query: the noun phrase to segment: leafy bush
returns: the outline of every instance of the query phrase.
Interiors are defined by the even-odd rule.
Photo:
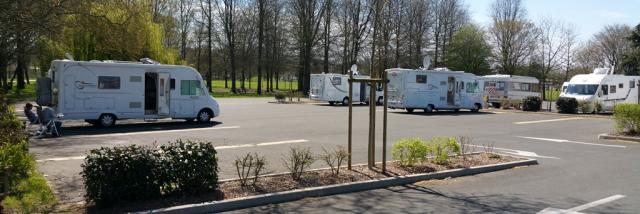
[[[614,118],[616,125],[616,129],[618,132],[632,134],[636,134],[640,133],[640,104],[630,104],[624,103],[626,104],[617,104],[614,109]]]
[[[427,154],[429,150],[429,148],[424,140],[420,138],[405,138],[407,139],[402,139],[393,145],[392,151],[392,155],[393,159],[399,161],[400,165],[408,167],[414,166],[418,161],[422,161],[426,159]]]
[[[578,108],[580,112],[580,113],[584,113],[584,114],[588,113],[592,113],[593,112],[591,102],[587,101],[579,101],[578,104]]]
[[[286,98],[286,93],[284,92],[279,91],[275,93],[275,97],[276,101],[281,102],[283,102]]]
[[[179,139],[164,146],[160,146],[155,152],[160,161],[158,167],[162,174],[162,189],[164,193],[180,192],[183,193],[195,193],[209,191],[217,189],[218,174],[217,157],[217,152],[212,144],[204,142],[196,142],[189,140],[181,140]]]
[[[295,180],[299,180],[304,172],[304,170],[310,166],[315,160],[311,153],[309,148],[292,147],[287,155],[283,155],[283,161],[285,166],[291,173],[292,178]]]
[[[157,158],[152,151],[147,147],[132,145],[125,147],[103,148],[91,150],[89,154],[82,165],[83,170],[81,174],[85,181],[84,185],[87,199],[93,201],[99,206],[110,205],[122,201],[130,201],[160,196],[160,189],[161,183],[156,180],[160,174]]]
[[[509,99],[502,99],[500,105],[502,109],[507,109],[511,108],[511,103]]]
[[[43,176],[34,170],[31,171],[26,179],[21,179],[13,188],[14,193],[2,200],[2,207],[4,207],[6,213],[45,213],[50,210],[57,203],[57,199],[56,199]]]
[[[604,112],[603,111],[603,104],[600,102],[598,101],[594,103],[595,112],[598,113]]]
[[[525,111],[539,111],[541,110],[542,102],[541,98],[537,96],[527,96],[523,101],[522,110]]]
[[[266,163],[265,157],[258,156],[257,153],[252,154],[248,152],[244,157],[240,158],[236,158],[234,164],[236,168],[238,176],[240,180],[241,186],[245,187],[251,174],[253,177],[252,181],[252,185],[256,184],[261,171],[263,170]]]
[[[433,162],[437,164],[444,164],[448,163],[449,155],[451,153],[460,153],[460,146],[457,142],[455,138],[449,137],[434,137],[429,143],[429,150],[431,155],[433,155]]]
[[[559,112],[562,113],[575,113],[577,112],[578,104],[577,100],[575,98],[561,97],[556,101],[556,106]]]
[[[348,152],[342,146],[338,146],[334,151],[329,151],[323,148],[323,150],[324,154],[320,156],[320,160],[321,159],[330,167],[331,171],[334,175],[338,175],[343,161],[348,156]]]
[[[178,140],[167,145],[154,148],[133,145],[124,147],[103,148],[91,150],[83,162],[81,174],[85,182],[86,200],[95,202],[97,206],[106,206],[125,201],[133,201],[158,197],[163,194],[180,193],[193,193],[217,189],[218,172],[216,151],[210,143]]]

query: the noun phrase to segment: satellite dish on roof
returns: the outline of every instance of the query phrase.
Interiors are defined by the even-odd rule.
[[[74,61],[74,60],[73,56],[69,53],[65,53],[65,57],[69,60]]]
[[[354,63],[351,67],[350,72],[354,75],[358,75],[358,71],[356,63],[355,65]]]
[[[428,70],[428,69],[431,64],[431,57],[429,56],[425,56],[423,59],[423,68],[424,70]]]

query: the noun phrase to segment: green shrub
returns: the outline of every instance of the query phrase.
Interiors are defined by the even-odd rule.
[[[185,193],[195,193],[209,191],[217,189],[218,176],[217,153],[213,145],[209,143],[201,142],[196,142],[189,140],[181,140],[179,139],[174,142],[169,143],[168,145],[161,146],[154,152],[160,161],[157,166],[162,173],[161,179],[163,193],[172,193],[176,192]]]
[[[559,112],[562,113],[575,113],[577,112],[578,104],[577,100],[575,98],[561,97],[556,101],[556,106]]]
[[[500,105],[502,109],[507,109],[511,108],[511,103],[509,99],[502,99]]]
[[[527,96],[523,101],[522,110],[525,111],[539,111],[541,110],[542,102],[541,98],[537,96]]]
[[[428,144],[429,152],[433,157],[433,162],[440,165],[448,163],[448,160],[451,153],[460,154],[460,146],[457,142],[455,138],[449,137],[434,137]]]
[[[279,102],[281,102],[285,100],[287,95],[286,94],[285,92],[279,91],[277,92],[276,92],[274,96],[275,96],[275,99]]]
[[[591,102],[589,101],[585,101],[583,100],[578,102],[578,108],[580,112],[581,113],[585,114],[594,112],[594,110],[592,108]]]
[[[392,155],[393,159],[399,161],[400,165],[408,167],[414,166],[418,161],[422,161],[426,159],[429,148],[424,140],[420,138],[405,138],[407,139],[402,139],[393,145],[392,151]]]
[[[147,147],[133,145],[125,147],[103,148],[91,150],[82,165],[82,170],[81,174],[84,179],[84,183],[87,199],[94,202],[99,206],[111,205],[123,201],[131,201],[156,197],[160,195],[160,183],[156,180],[159,176],[159,172],[157,169],[158,161],[152,150]]]
[[[315,160],[309,148],[296,147],[292,147],[287,155],[283,155],[282,159],[285,166],[291,173],[292,179],[296,180],[300,180],[304,172]]]
[[[22,179],[13,187],[13,193],[4,199],[1,204],[4,208],[6,213],[45,213],[51,209],[57,202],[57,201],[43,176],[35,170],[32,170],[26,179]]]
[[[603,112],[603,104],[600,102],[598,101],[594,103],[594,106],[596,113],[600,113]]]
[[[617,104],[614,109],[614,118],[616,125],[616,129],[618,132],[632,134],[636,134],[640,133],[640,104],[628,104]]]

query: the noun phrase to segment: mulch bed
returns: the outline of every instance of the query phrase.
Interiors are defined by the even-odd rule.
[[[293,180],[289,174],[261,177],[258,180],[255,186],[251,185],[241,186],[239,181],[235,180],[220,183],[219,188],[225,200],[230,199],[257,195],[278,192],[314,187],[362,181],[414,174],[426,173],[477,166],[494,164],[520,160],[519,158],[508,156],[497,156],[501,158],[490,158],[488,154],[477,154],[467,155],[467,161],[463,161],[462,157],[451,157],[448,164],[444,165],[440,165],[427,161],[418,164],[412,167],[404,167],[395,162],[387,163],[387,174],[383,174],[379,170],[382,166],[377,164],[375,171],[369,169],[365,166],[360,165],[352,167],[351,171],[343,167],[340,171],[338,175],[334,175],[330,169],[306,172],[299,181]]]

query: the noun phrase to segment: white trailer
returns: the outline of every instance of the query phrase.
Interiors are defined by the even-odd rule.
[[[566,90],[560,97],[567,97],[574,98],[578,101],[585,101],[593,104],[597,103],[601,104],[603,111],[612,111],[615,105],[619,103],[640,103],[639,95],[640,85],[640,76],[633,76],[615,75],[610,72],[613,69],[601,68],[596,68],[593,73],[587,74],[579,74],[572,77],[568,83]]]
[[[331,105],[338,103],[344,105],[348,105],[349,100],[348,93],[349,88],[348,83],[349,75],[327,73],[329,74],[311,74],[310,79],[310,89],[309,96],[311,100],[327,102]],[[353,103],[368,103],[369,99],[369,86],[363,83],[354,82],[353,85],[352,97],[354,97]],[[376,104],[382,103],[383,95],[381,87],[376,87]],[[362,76],[354,75],[354,78],[369,78],[369,76]]]
[[[522,100],[527,97],[532,96],[539,97],[541,96],[539,82],[537,78],[527,76],[505,75],[496,74],[498,75],[488,75],[481,77],[484,81],[484,92],[488,102],[494,107],[499,108],[502,100]]]
[[[132,62],[96,61],[84,61],[54,60],[46,78],[40,79],[38,85],[38,104],[53,107],[58,113],[62,113],[65,119],[83,119],[91,124],[107,127],[114,125],[116,120],[127,119],[139,119],[152,120],[164,118],[183,119],[190,121],[208,122],[212,118],[220,115],[219,105],[207,91],[201,76],[196,70],[188,66],[166,65]]]
[[[409,112],[413,112],[416,109],[422,109],[426,112],[430,112],[434,110],[451,110],[458,111],[461,109],[469,109],[475,113],[484,107],[482,98],[483,92],[479,87],[483,84],[482,79],[473,74],[460,71],[451,71],[446,69],[424,70],[420,69],[416,70],[410,69],[394,68],[386,70],[389,81],[388,90],[388,106],[392,109],[405,109]]]

